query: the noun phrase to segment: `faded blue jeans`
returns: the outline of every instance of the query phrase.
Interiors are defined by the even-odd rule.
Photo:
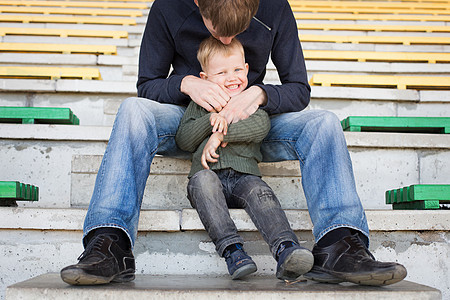
[[[102,227],[114,227],[124,230],[134,246],[137,233],[139,215],[145,186],[149,175],[151,162],[156,154],[189,159],[190,155],[177,147],[174,138],[185,108],[176,105],[162,104],[146,99],[133,97],[125,100],[120,106],[102,162],[97,175],[95,186],[84,224],[84,237],[91,230]],[[360,231],[368,237],[368,227],[365,214],[356,190],[351,161],[341,126],[337,117],[331,112],[319,110],[305,110],[300,112],[288,113],[271,116],[271,129],[262,145],[263,160],[269,162],[291,160],[299,160],[302,176],[302,183],[313,228],[313,235],[317,241],[330,231],[340,227],[349,227]]]
[[[291,228],[284,211],[272,189],[258,176],[240,173],[230,169],[217,170],[219,171],[203,170],[198,172],[190,178],[187,189],[191,205],[196,209],[205,228],[216,247],[218,253],[221,257],[226,247],[236,243],[245,244],[230,216],[228,208],[244,208],[263,237],[268,244],[274,258],[278,248],[282,242],[291,241],[298,244],[298,240]]]

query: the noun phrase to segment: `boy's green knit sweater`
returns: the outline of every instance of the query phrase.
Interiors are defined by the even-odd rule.
[[[226,147],[219,147],[215,153],[219,154],[218,162],[214,163],[208,163],[211,170],[231,168],[239,172],[261,176],[258,164],[262,159],[262,155],[260,151],[261,142],[270,130],[270,119],[265,111],[259,109],[247,119],[228,125],[228,131],[223,140],[228,143]],[[210,123],[210,113],[191,100],[181,121],[175,138],[178,146],[183,150],[193,152],[191,169],[188,177],[192,176],[197,172],[204,169],[201,163],[201,157],[203,149],[212,132],[212,127]]]

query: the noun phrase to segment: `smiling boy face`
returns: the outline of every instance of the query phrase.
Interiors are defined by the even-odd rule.
[[[218,52],[210,56],[208,63],[203,72],[200,73],[201,78],[208,80],[217,84],[223,88],[227,92],[230,97],[232,97],[242,92],[247,87],[248,83],[247,75],[248,73],[248,65],[245,61],[244,56],[240,50],[234,47],[228,54]]]

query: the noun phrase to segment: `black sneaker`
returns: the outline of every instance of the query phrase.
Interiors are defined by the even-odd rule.
[[[233,279],[238,279],[248,275],[257,271],[257,267],[253,260],[246,253],[243,249],[238,246],[238,249],[232,252],[228,250],[224,253],[224,257],[227,264],[228,269],[229,273]]]
[[[365,245],[357,234],[343,238],[343,239],[327,247],[319,247],[315,245],[312,252],[314,256],[314,265],[311,271],[303,275],[308,279],[320,282],[331,283],[350,282],[363,285],[381,286],[396,283],[406,278],[407,272],[404,266],[400,264],[391,262],[382,262],[376,261]]]
[[[77,264],[68,266],[62,269],[60,273],[62,280],[71,285],[91,285],[104,284],[112,282],[126,282],[135,279],[135,261],[131,251],[123,251],[117,244],[118,236],[114,234],[100,234],[92,238],[89,242],[85,250],[78,259],[79,261]]]
[[[277,252],[278,262],[277,266],[276,277],[281,280],[294,280],[305,273],[311,270],[314,260],[312,253],[307,249],[293,243],[293,245],[287,248],[283,245],[281,245]]]

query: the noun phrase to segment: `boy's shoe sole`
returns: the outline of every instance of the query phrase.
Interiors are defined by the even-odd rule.
[[[278,266],[276,274],[276,278],[283,280],[294,280],[300,276],[310,271],[314,263],[314,258],[312,254],[309,250],[302,248],[298,248],[292,251],[285,259],[282,264]]]
[[[254,264],[248,264],[236,270],[231,276],[233,280],[238,279],[239,279],[257,271],[257,266]]]

